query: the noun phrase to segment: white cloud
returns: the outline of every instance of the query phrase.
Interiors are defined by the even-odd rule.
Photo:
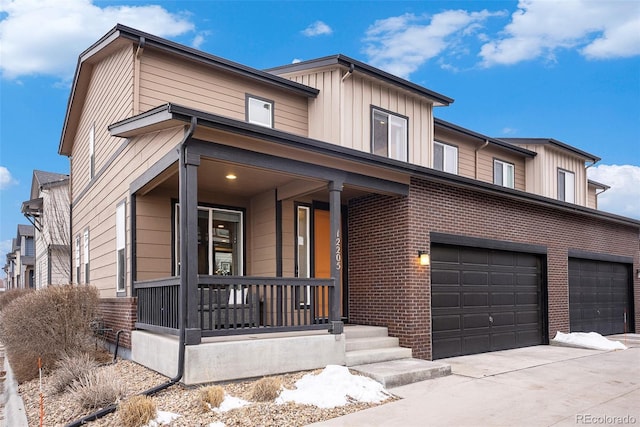
[[[504,29],[502,38],[488,42],[481,47],[480,55],[484,66],[500,64],[506,65],[539,58],[555,62],[555,53],[562,49],[577,49],[581,54],[590,59],[602,59],[640,55],[640,8],[635,0],[606,1],[578,0],[550,1],[546,0],[520,0],[517,11],[513,13],[511,21]]]
[[[78,55],[118,23],[136,28],[163,37],[176,36],[194,30],[195,26],[186,16],[171,13],[158,5],[128,6],[111,6],[103,7],[93,4],[91,0],[1,0],[0,5],[0,16],[5,15],[0,22],[0,55],[1,59],[0,68],[4,77],[11,79],[29,75],[50,75],[68,80],[72,76]]]
[[[325,23],[321,21],[316,21],[305,29],[301,33],[308,37],[312,37],[322,35],[328,35],[332,34],[333,30]]]
[[[485,10],[478,12],[470,12],[462,10],[449,10],[433,15],[430,20],[425,16],[418,16],[409,13],[376,21],[367,29],[365,41],[367,44],[364,50],[371,64],[399,76],[406,78],[428,60],[435,57],[448,50],[457,54],[464,53],[466,48],[460,48],[460,38],[476,35],[482,27],[482,23],[491,16],[502,16],[504,12],[489,12]]]
[[[17,184],[17,182],[13,177],[11,173],[6,167],[2,166],[0,166],[0,190],[7,188],[12,185]]]
[[[297,58],[294,58],[291,63],[294,64],[302,62],[302,60]]]
[[[640,166],[628,165],[610,165],[600,164],[592,167],[588,169],[588,178],[601,183],[610,186],[611,188],[598,196],[598,208],[601,210],[640,220]]]

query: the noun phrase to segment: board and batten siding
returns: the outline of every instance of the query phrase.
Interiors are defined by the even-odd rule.
[[[308,136],[308,103],[306,97],[292,94],[246,78],[210,68],[200,64],[184,60],[180,61],[162,53],[147,49],[140,59],[139,96],[139,111],[143,112],[169,102],[242,121],[246,120],[245,113],[246,93],[274,101],[274,128],[302,136]]]
[[[546,144],[518,144],[518,145],[531,151],[537,152],[537,157],[528,160],[526,181],[527,185],[526,191],[550,198],[557,199],[558,169],[566,170],[575,173],[575,204],[583,206],[587,206],[587,179],[584,159],[575,156],[558,149],[554,149]]]
[[[73,203],[73,239],[88,227],[90,231],[90,283],[98,288],[102,297],[116,297],[116,208],[119,203],[126,201],[126,264],[128,269],[130,265],[131,253],[131,231],[129,227],[131,211],[129,187],[130,183],[148,169],[164,155],[177,146],[184,136],[185,126],[180,126],[159,132],[147,134],[127,141],[119,138],[112,138],[107,142],[116,147],[125,144],[121,153],[111,162],[102,175],[95,179],[82,195],[74,194]],[[126,270],[126,293],[130,294],[130,271]]]
[[[309,137],[365,152],[371,152],[371,106],[377,107],[408,117],[408,139],[409,143],[408,162],[413,164],[430,167],[431,150],[433,138],[433,108],[432,103],[380,81],[355,74],[343,80],[343,71],[336,67],[295,75],[287,75],[292,80],[319,89],[320,93],[316,98],[309,101]]]
[[[598,189],[592,185],[588,185],[587,190],[587,207],[594,208],[592,209],[596,209],[598,208],[597,203],[597,193]]]

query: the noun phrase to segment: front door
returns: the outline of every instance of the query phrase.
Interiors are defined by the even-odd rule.
[[[317,209],[314,209],[314,232],[313,236],[314,258],[314,277],[319,278],[331,278],[331,257],[330,234],[330,218],[329,211]],[[316,311],[319,317],[329,318],[329,308],[328,293],[326,289],[320,295],[316,295]]]

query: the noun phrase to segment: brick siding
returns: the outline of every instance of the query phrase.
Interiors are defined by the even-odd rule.
[[[569,332],[568,272],[568,249],[574,249],[597,253],[633,257],[635,325],[640,325],[640,281],[634,271],[640,266],[639,228],[576,213],[566,212],[546,206],[413,178],[407,197],[393,197],[381,195],[369,195],[349,202],[349,319],[352,323],[387,326],[391,335],[399,338],[401,346],[412,347],[414,357],[431,360],[430,267],[418,264],[418,250],[430,250],[430,232],[547,246],[547,251],[548,333],[552,338],[556,331]]]
[[[99,307],[104,324],[104,327],[110,329],[106,334],[107,341],[115,344],[115,335],[120,330],[127,331],[121,333],[119,346],[131,349],[130,333],[134,328],[137,316],[136,312],[137,302],[137,298],[128,298],[104,298],[100,299]]]

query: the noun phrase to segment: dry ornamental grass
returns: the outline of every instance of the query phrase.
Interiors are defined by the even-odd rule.
[[[118,408],[117,414],[122,427],[140,427],[147,424],[156,417],[157,411],[155,403],[151,397],[146,396],[136,395],[123,402]]]
[[[273,400],[265,402],[257,402],[252,397],[258,379],[224,383],[219,385],[227,395],[250,401],[249,405],[226,412],[202,411],[202,387],[187,387],[180,385],[174,385],[152,397],[158,411],[164,411],[180,414],[179,418],[171,422],[171,427],[183,427],[206,426],[215,422],[222,422],[228,426],[241,426],[252,427],[256,426],[273,427],[301,426],[341,416],[379,405],[368,403],[355,403],[330,409],[323,409],[315,406],[290,403],[277,405]],[[45,387],[44,403],[45,409],[45,426],[62,427],[85,416],[99,408],[89,410],[82,407],[70,391],[54,394],[47,387],[52,375],[45,375],[42,380]],[[130,361],[122,360],[113,365],[101,366],[95,371],[111,371],[110,376],[121,379],[124,391],[121,401],[167,381],[169,379]],[[25,404],[29,425],[39,426],[39,381],[35,379],[20,385],[19,390]],[[91,427],[123,426],[119,410],[87,425]],[[283,388],[295,389],[295,382],[310,372],[298,372],[272,377],[281,381]],[[392,397],[381,404],[397,399]],[[313,371],[316,375],[320,370]]]
[[[251,397],[253,401],[259,402],[263,402],[274,401],[279,395],[282,388],[282,382],[279,378],[271,377],[267,377],[259,380],[254,384],[252,391]]]

